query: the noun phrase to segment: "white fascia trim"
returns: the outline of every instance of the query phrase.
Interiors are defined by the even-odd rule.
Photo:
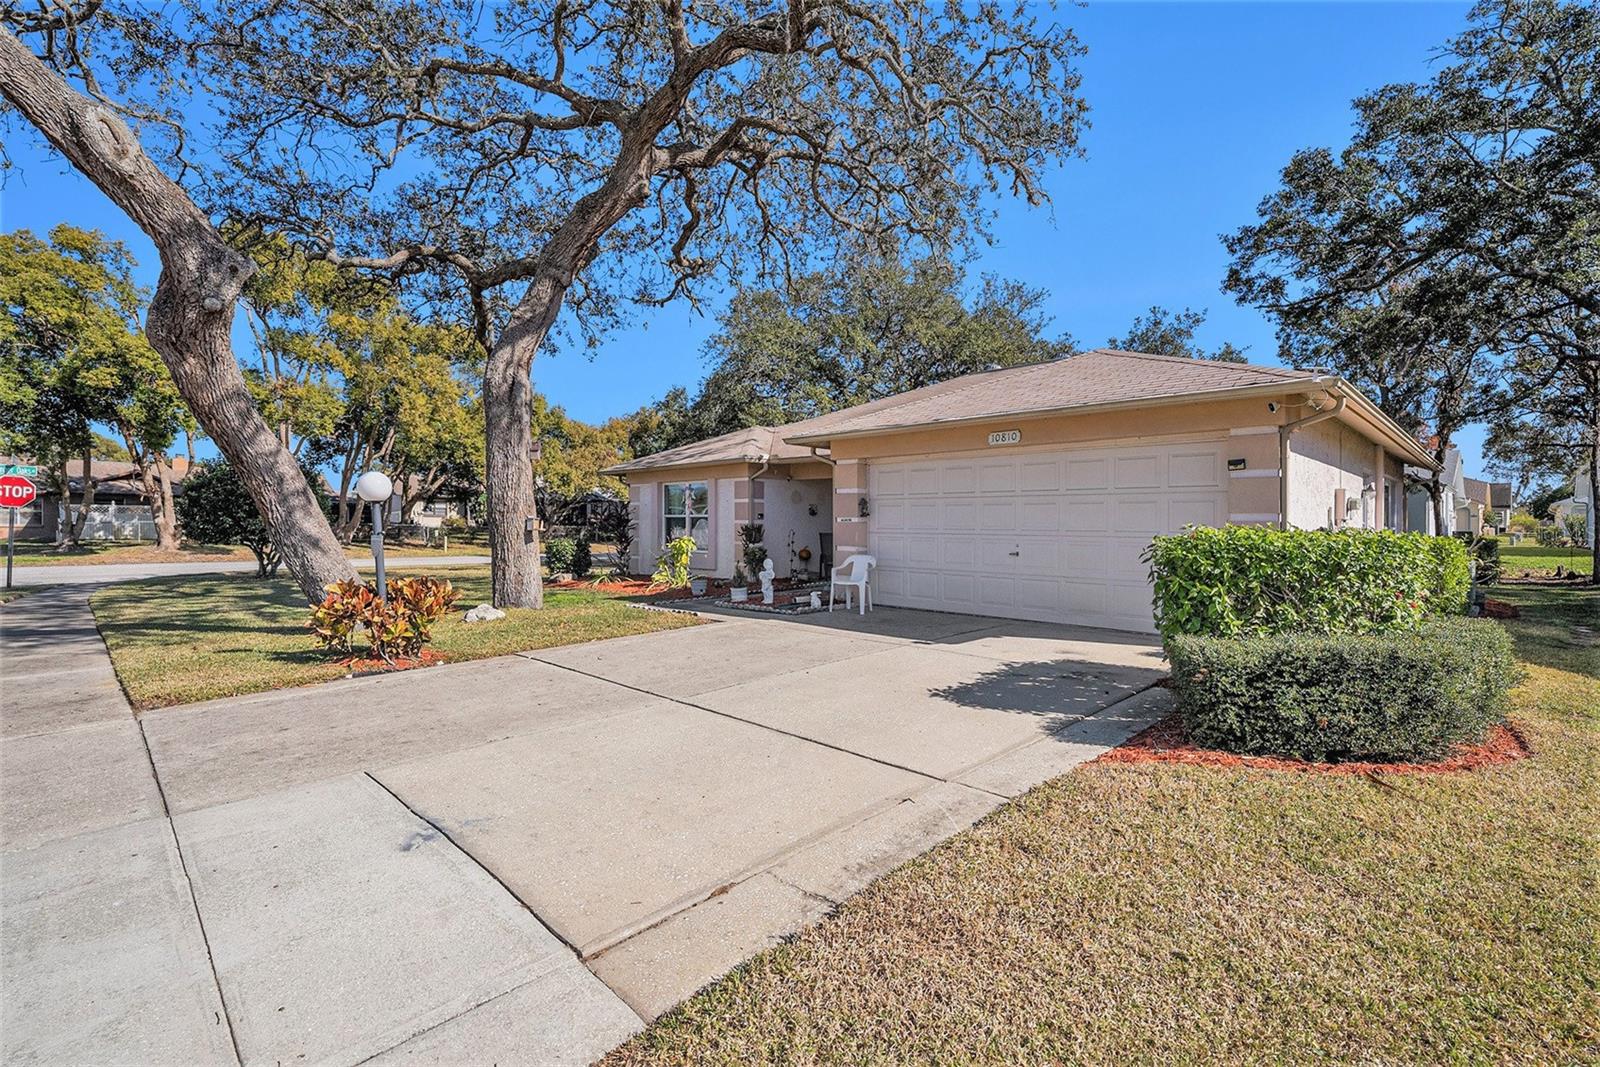
[[[1263,425],[1257,426],[1233,427],[1228,431],[1229,437],[1250,436],[1257,436],[1275,434],[1281,429],[1277,426]]]
[[[1275,469],[1246,469],[1248,470],[1232,471],[1228,472],[1231,478],[1277,478],[1281,476],[1279,471]]]

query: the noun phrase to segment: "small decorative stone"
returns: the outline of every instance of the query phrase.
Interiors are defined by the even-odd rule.
[[[506,614],[503,610],[496,608],[490,604],[482,603],[468,610],[464,616],[464,621],[468,623],[474,623],[499,620],[504,618]]]

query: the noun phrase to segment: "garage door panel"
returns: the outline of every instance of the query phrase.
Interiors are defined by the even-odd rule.
[[[1017,529],[1017,502],[1009,497],[996,499],[980,498],[979,507],[979,529],[985,532],[1007,532]]]
[[[980,493],[1005,493],[1014,492],[1016,485],[1016,474],[1014,461],[986,461],[978,465],[978,488]]]
[[[1098,457],[1096,458],[1068,458],[1065,462],[1065,488],[1069,490],[1104,490],[1110,488],[1110,457]]]
[[[1054,499],[1025,499],[1021,502],[1019,527],[1022,531],[1036,533],[1056,533],[1060,527],[1061,506],[1059,501]]]
[[[1027,459],[1019,462],[1019,475],[1020,489],[1024,492],[1057,492],[1061,487],[1060,461],[1053,459]]]
[[[1214,487],[1221,485],[1221,454],[1219,450],[1174,451],[1169,458],[1168,486],[1173,488]]]
[[[945,494],[949,495],[974,493],[978,487],[976,464],[967,463],[954,463],[944,467],[942,479]]]
[[[1153,497],[1126,497],[1113,499],[1111,528],[1119,534],[1133,534],[1147,539],[1165,531],[1166,526],[1163,501]]]
[[[916,465],[908,467],[906,477],[906,492],[913,496],[924,495],[931,496],[939,494],[941,490],[941,468],[936,465]]]
[[[1219,525],[1227,520],[1227,477],[1223,445],[1208,443],[1087,449],[939,461],[903,461],[869,466],[874,511],[870,538],[881,564],[875,579],[875,600],[880,603],[1148,631],[1153,629],[1148,567],[1141,559],[1151,537],[1193,525]]]
[[[943,523],[946,530],[976,530],[978,526],[978,511],[976,499],[948,500],[943,503]]]
[[[978,578],[969,574],[947,574],[942,575],[942,599],[951,604],[973,607],[977,605],[977,592]]]
[[[903,564],[907,561],[905,537],[874,533],[872,538],[873,544],[871,553],[878,560],[879,568]]]
[[[1100,617],[1106,613],[1106,584],[1102,581],[1087,582],[1083,581],[1064,580],[1061,585],[1064,610],[1072,614],[1090,617]]]
[[[1121,489],[1142,489],[1159,488],[1162,483],[1162,476],[1160,456],[1150,453],[1115,456],[1113,460],[1114,488]]]
[[[1014,609],[1016,605],[1015,588],[1015,580],[1009,577],[993,576],[985,576],[978,584],[978,603],[982,609],[993,612],[1004,612]]]
[[[942,562],[947,566],[971,569],[977,565],[978,559],[976,537],[948,537],[942,539]]]
[[[1169,501],[1167,532],[1173,533],[1180,532],[1187,526],[1219,526],[1223,524],[1224,518],[1217,501],[1213,499],[1174,499]]]
[[[978,550],[978,564],[980,569],[988,571],[1008,572],[1014,568],[1018,557],[1011,554],[1018,551],[1015,539],[1003,539],[985,538],[979,541]]]
[[[1067,577],[1101,578],[1105,576],[1110,553],[1110,542],[1108,538],[1072,538],[1061,542],[1058,551],[1060,558],[1060,572]]]
[[[943,509],[941,501],[936,498],[922,499],[912,498],[906,506],[906,520],[907,528],[914,531],[937,530],[940,525],[940,516]]]
[[[906,537],[905,563],[912,566],[937,564],[940,560],[940,550],[941,538],[935,535],[925,535],[911,534]]]
[[[1068,497],[1063,503],[1062,530],[1066,532],[1103,532],[1110,529],[1111,502],[1109,498],[1101,497]]]

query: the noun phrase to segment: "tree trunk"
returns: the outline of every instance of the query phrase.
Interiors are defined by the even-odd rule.
[[[95,499],[97,483],[92,474],[92,449],[86,448],[82,456],[83,470],[82,499],[75,517],[73,516],[70,501],[70,492],[63,498],[67,503],[67,517],[64,547],[73,548],[80,547],[84,529]]]
[[[1600,505],[1600,425],[1597,425],[1588,449],[1589,504],[1586,519],[1588,526],[1591,554],[1590,584],[1600,584],[1600,516],[1596,513]]]
[[[486,426],[486,488],[491,566],[492,601],[496,607],[542,607],[542,586],[534,476],[532,467],[531,368],[533,357],[558,315],[566,287],[550,274],[540,274],[513,311],[512,319],[487,358],[483,392]]]
[[[155,517],[158,548],[175,552],[179,545],[173,487],[169,467],[163,454],[158,454],[156,467],[160,505]]]
[[[177,542],[172,497],[164,453],[144,448],[134,437],[126,426],[119,426],[119,431],[140,479],[142,493],[151,511],[157,551],[176,552]]]
[[[49,69],[8,30],[0,29],[0,93],[154,241],[163,267],[145,325],[148,338],[166,364],[184,401],[239,475],[297,583],[309,601],[320,602],[325,584],[356,576],[295,461],[255,407],[232,351],[230,333],[237,299],[255,266],[230,247],[186,193],[157,168],[119,117],[76,91]]]

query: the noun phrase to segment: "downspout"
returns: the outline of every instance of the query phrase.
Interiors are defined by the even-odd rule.
[[[1348,398],[1339,396],[1333,409],[1317,411],[1313,414],[1285,424],[1278,428],[1280,472],[1280,530],[1289,530],[1289,471],[1290,439],[1297,430],[1335,417],[1345,410]]]
[[[832,460],[829,456],[822,455],[819,450],[819,446],[811,446],[810,450],[812,457],[825,463],[836,470],[837,465],[837,461]]]
[[[760,456],[760,465],[756,471],[750,475],[749,479],[752,483],[768,470],[770,466],[770,454],[765,453]]]

